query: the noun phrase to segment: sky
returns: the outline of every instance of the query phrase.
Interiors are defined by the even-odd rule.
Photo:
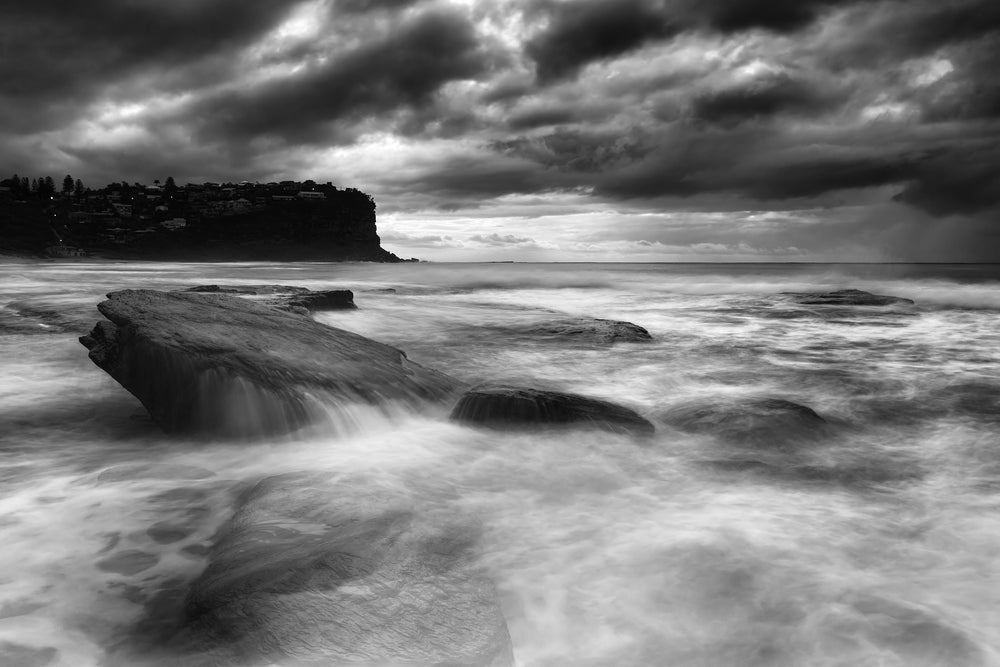
[[[9,3],[0,22],[0,174],[81,178],[89,186],[175,177],[176,182],[308,179],[361,189],[375,197],[383,246],[403,256],[440,261],[1000,261],[1000,1],[990,0],[92,0]]]

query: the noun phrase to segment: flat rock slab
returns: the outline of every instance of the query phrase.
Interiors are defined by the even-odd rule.
[[[323,325],[307,316],[279,310],[231,295],[139,290],[114,291],[97,308],[110,321],[101,321],[81,341],[90,351],[90,358],[142,402],[153,418],[165,431],[228,436],[264,436],[288,432],[328,418],[328,406],[335,404],[382,404],[393,399],[410,403],[446,398],[459,384],[453,379],[409,361],[402,351],[347,331]]]
[[[352,290],[337,290],[315,291],[303,287],[265,284],[263,285],[202,285],[189,288],[184,292],[224,294],[230,294],[244,296],[266,296],[262,303],[284,310],[295,312],[311,312],[335,310],[352,310],[358,308],[353,300],[354,296]]]
[[[862,306],[883,306],[897,304],[914,304],[914,300],[893,296],[873,294],[865,291],[854,289],[845,289],[830,292],[818,293],[804,293],[786,292],[781,294],[791,298],[794,302],[804,305]]]
[[[402,492],[377,489],[367,480],[346,480],[313,473],[295,473],[265,478],[241,496],[234,517],[211,552],[208,568],[190,588],[182,627],[172,641],[185,654],[196,656],[182,663],[188,665],[298,664],[433,665],[497,667],[514,665],[510,639],[492,581],[477,567],[473,553],[479,530],[475,524],[431,511],[424,513]]]
[[[552,338],[578,340],[603,344],[613,344],[617,342],[645,342],[653,339],[646,329],[630,322],[595,318],[573,318],[534,325],[526,328],[525,333]]]
[[[653,424],[629,408],[605,401],[576,394],[502,385],[489,385],[474,388],[463,395],[451,413],[452,420],[495,428],[513,428],[537,425],[582,426],[635,435],[651,435],[655,430]]]

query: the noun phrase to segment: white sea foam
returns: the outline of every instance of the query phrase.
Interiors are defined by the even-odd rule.
[[[1000,334],[996,326],[997,277],[956,268],[870,267],[405,265],[277,264],[0,264],[0,305],[28,300],[57,309],[68,322],[40,333],[13,328],[0,336],[0,510],[0,656],[48,657],[56,667],[105,665],[112,647],[131,636],[154,594],[195,578],[242,482],[282,472],[326,470],[352,475],[481,520],[480,558],[499,588],[519,665],[537,667],[580,665],[782,666],[859,665],[1000,665],[1000,576],[999,452]],[[648,443],[601,432],[498,433],[450,424],[445,406],[417,414],[411,407],[335,406],[316,398],[328,421],[290,437],[248,442],[204,442],[164,436],[151,422],[139,403],[89,361],[73,327],[98,316],[92,307],[109,290],[127,287],[175,288],[207,283],[269,283],[355,289],[359,310],[319,314],[318,319],[401,347],[414,360],[471,382],[498,380],[559,387],[625,403],[656,422],[658,433]],[[808,405],[828,420],[832,434],[820,443],[800,440],[763,453],[668,421],[672,407],[694,404],[720,405],[756,397],[779,397]],[[607,346],[537,340],[524,328],[567,316],[624,318],[650,329],[655,341]],[[774,315],[776,292],[848,288],[913,298],[918,305]]]

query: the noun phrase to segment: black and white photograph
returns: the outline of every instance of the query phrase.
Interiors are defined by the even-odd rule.
[[[1000,667],[1000,3],[996,0],[41,0],[0,3],[0,667]]]

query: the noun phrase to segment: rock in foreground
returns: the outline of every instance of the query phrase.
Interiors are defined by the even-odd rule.
[[[501,385],[476,387],[463,395],[451,413],[451,420],[497,428],[506,428],[538,425],[588,426],[616,432],[638,435],[651,435],[654,431],[653,425],[631,409],[605,401],[575,394]]]
[[[97,307],[110,321],[101,321],[80,341],[90,349],[90,358],[141,401],[156,422],[167,431],[232,436],[257,436],[284,433],[327,418],[326,404],[381,404],[389,400],[415,401],[444,399],[457,385],[451,378],[408,361],[402,351],[341,329],[325,326],[304,315],[281,311],[249,300],[223,294],[167,293],[150,290],[126,290],[112,293]]]
[[[433,512],[418,512],[408,499],[373,490],[370,482],[337,480],[314,474],[288,474],[264,479],[243,496],[233,520],[211,552],[208,568],[193,585],[187,602],[186,621],[178,639],[186,652],[199,657],[183,664],[202,666],[277,664],[284,665],[433,665],[499,667],[514,665],[510,639],[493,584],[475,564],[473,550],[478,532],[475,524],[435,517]]]
[[[865,291],[854,289],[845,289],[823,293],[783,293],[797,303],[804,305],[864,306],[883,306],[897,304],[914,304],[913,300],[893,296],[873,294]]]

